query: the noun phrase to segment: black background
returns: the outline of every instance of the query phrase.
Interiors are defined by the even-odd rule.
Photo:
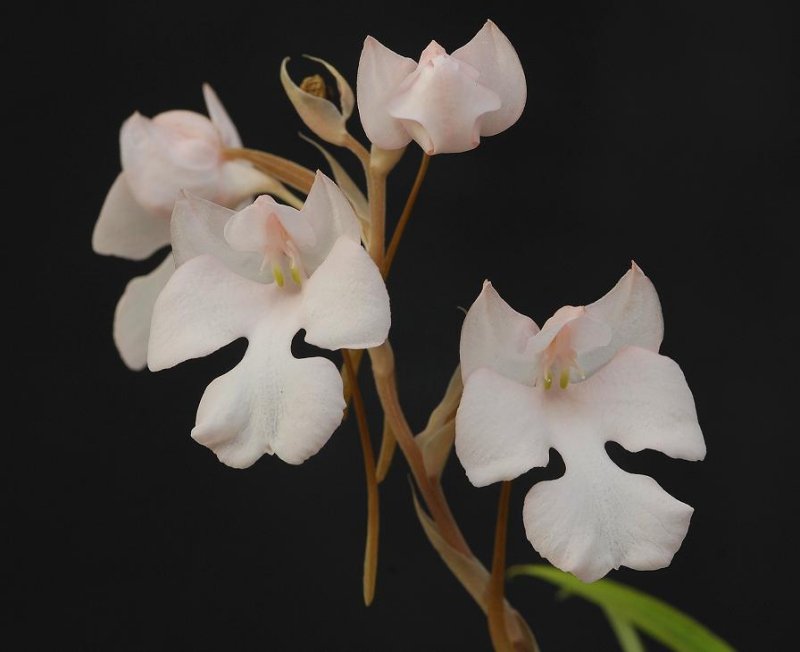
[[[89,237],[105,193],[119,170],[117,129],[134,109],[150,116],[173,107],[203,111],[200,84],[214,84],[248,145],[296,159],[313,168],[323,162],[295,133],[302,128],[278,82],[281,57],[292,55],[296,79],[305,72],[297,57],[305,52],[330,59],[353,83],[363,38],[368,32],[396,51],[415,57],[432,37],[451,51],[466,42],[490,16],[516,45],[528,77],[529,101],[519,124],[467,154],[436,156],[389,283],[401,394],[413,426],[420,428],[455,366],[462,306],[469,306],[487,276],[511,305],[542,323],[560,305],[590,303],[612,287],[634,258],[656,283],[667,320],[663,352],[679,361],[694,392],[709,451],[704,463],[676,462],[656,453],[611,453],[628,470],[650,473],[671,493],[696,508],[688,536],[669,569],[651,573],[615,572],[610,576],[651,592],[691,614],[742,650],[781,650],[794,610],[775,588],[787,580],[798,548],[787,529],[796,522],[797,441],[794,283],[789,282],[798,245],[787,233],[799,217],[798,70],[790,34],[798,27],[789,11],[770,3],[525,3],[526,11],[495,4],[326,3],[224,2],[205,10],[200,3],[136,2],[92,10],[34,5],[4,20],[7,132],[15,173],[6,187],[5,281],[13,305],[5,320],[11,357],[4,377],[13,389],[4,411],[4,509],[3,614],[23,637],[17,649],[158,650],[479,650],[490,647],[483,616],[430,549],[413,514],[405,464],[399,457],[382,491],[382,541],[377,599],[370,609],[362,607],[360,582],[365,506],[362,465],[354,424],[348,421],[317,456],[298,468],[267,457],[245,472],[228,469],[188,437],[197,404],[206,384],[237,361],[245,343],[158,374],[128,372],[116,356],[111,337],[112,310],[128,279],[155,266],[93,255]],[[558,602],[551,586],[521,578],[508,585],[509,597],[529,621],[545,651],[616,648],[600,611],[576,599]],[[474,489],[454,459],[444,476],[453,507],[477,554],[489,561],[497,487]],[[508,562],[537,562],[521,526],[522,499],[535,480],[560,473],[556,455],[549,470],[529,472],[513,485]],[[390,182],[390,215],[397,215],[416,168],[420,150],[412,146]],[[376,431],[379,418],[373,392],[367,392]]]

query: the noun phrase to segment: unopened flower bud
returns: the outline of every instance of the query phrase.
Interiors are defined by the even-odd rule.
[[[306,77],[298,87],[289,76],[286,65],[289,58],[284,59],[281,65],[280,78],[288,97],[306,126],[322,139],[334,144],[343,145],[349,137],[345,124],[352,112],[355,102],[351,87],[335,68],[323,60],[308,56],[311,59],[323,65],[336,81],[339,99],[338,107],[329,99],[330,95],[324,80],[319,74]]]

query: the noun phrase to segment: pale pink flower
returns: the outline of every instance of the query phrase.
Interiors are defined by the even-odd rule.
[[[92,246],[96,253],[136,260],[144,259],[170,243],[169,219],[175,202],[183,189],[228,206],[234,206],[258,192],[270,192],[276,182],[244,163],[226,160],[223,155],[224,148],[241,147],[241,140],[233,123],[211,87],[204,84],[203,91],[210,119],[194,112],[178,110],[162,113],[150,119],[135,112],[122,126],[120,136],[122,170],[108,193],[93,231]],[[116,308],[113,333],[115,343],[124,362],[132,369],[143,369],[146,364],[146,352],[153,302],[175,267],[168,254],[164,261],[150,274],[134,278],[128,285]]]
[[[660,304],[652,283],[636,265],[601,300],[584,307],[564,306],[539,329],[533,321],[509,307],[488,282],[468,313],[462,330],[461,359],[465,388],[456,423],[456,454],[476,487],[515,478],[532,468],[548,465],[550,447],[561,453],[567,470],[561,478],[536,484],[526,497],[523,514],[526,533],[534,548],[552,563],[586,581],[594,581],[621,564],[640,571],[667,567],[686,535],[693,509],[666,493],[651,477],[626,473],[612,462],[603,446],[613,440],[632,452],[650,448],[680,459],[701,460],[706,451],[691,392],[677,363],[657,353],[664,333]]]
[[[177,203],[172,220],[173,248],[178,267],[155,303],[147,360],[152,371],[164,369],[191,358],[207,355],[242,336],[250,343],[240,364],[208,385],[199,406],[192,438],[212,449],[223,463],[238,468],[250,466],[264,454],[275,454],[288,463],[299,464],[319,450],[340,423],[345,405],[341,377],[335,364],[320,357],[297,359],[292,355],[291,342],[299,330],[304,329],[306,342],[331,350],[375,347],[387,339],[390,322],[389,299],[379,270],[360,244],[360,226],[350,204],[335,184],[319,171],[303,208],[299,211],[263,196],[238,213],[189,195]]]
[[[398,149],[414,140],[429,154],[461,152],[476,148],[482,136],[491,136],[506,130],[517,121],[525,106],[526,88],[525,76],[516,51],[507,38],[492,21],[488,21],[469,43],[449,54],[434,40],[422,53],[418,63],[387,48],[370,36],[366,39],[360,60],[357,79],[357,102],[363,127],[371,142],[383,149]]]

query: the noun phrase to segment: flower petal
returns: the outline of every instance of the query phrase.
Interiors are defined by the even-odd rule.
[[[262,196],[251,204],[237,211],[232,213],[224,228],[224,239],[230,247],[237,251],[254,253],[263,252],[268,245],[268,226],[270,215],[277,212],[277,203],[270,196]]]
[[[209,254],[219,259],[232,271],[241,276],[264,283],[273,281],[270,269],[262,269],[263,256],[257,253],[238,251],[229,246],[224,236],[225,226],[234,214],[234,211],[185,192],[183,197],[176,202],[170,225],[176,266],[181,266],[189,260],[204,254]]]
[[[578,361],[582,360],[582,355],[607,346],[612,337],[611,325],[593,318],[584,307],[563,306],[544,324],[541,331],[530,341],[527,352],[535,362],[534,364],[540,375],[546,370],[542,367],[547,358],[546,349],[553,344],[558,348],[557,337],[566,337],[567,345],[572,355],[577,355]],[[584,381],[590,374],[579,364],[569,369],[570,382],[576,383]]]
[[[232,161],[226,161],[220,166],[219,185],[215,196],[209,197],[227,206],[235,207],[244,201],[252,201],[253,195],[268,193],[280,196],[284,189],[278,181],[256,169],[248,163],[237,160]]]
[[[483,116],[480,122],[480,136],[491,136],[501,132],[513,125],[519,118],[525,106],[527,92],[525,76],[517,53],[510,41],[492,21],[488,20],[483,27],[468,44],[453,52],[451,56],[467,63],[480,72],[478,82],[493,91],[499,96],[501,103],[500,108]]]
[[[504,377],[489,368],[480,368],[473,372],[466,380],[463,394],[456,418],[455,451],[473,486],[485,486],[494,482],[513,479],[532,468],[546,466],[549,460],[550,432],[542,407],[542,392]]]
[[[478,83],[459,61],[445,55],[436,57],[425,65],[421,65],[414,74],[415,78],[405,83],[401,91],[395,94],[388,103],[389,115],[400,120],[414,139],[429,155],[443,153],[455,153],[471,150],[479,144],[481,129],[480,125],[484,115],[501,108],[500,98],[495,92]]]
[[[611,361],[590,379],[570,389],[573,404],[570,410],[583,412],[587,421],[596,424],[602,443],[612,439],[633,453],[647,448],[660,451],[672,457],[694,461],[704,459],[706,447],[698,421],[693,397],[679,366],[672,359],[638,347],[628,347],[619,352]]]
[[[389,298],[380,271],[360,244],[345,236],[340,236],[328,256],[303,287],[302,295],[304,310],[303,326],[306,330],[306,341],[314,345],[334,350],[342,348],[354,349],[378,346],[386,340],[390,326],[390,313]]]
[[[485,281],[481,293],[469,309],[464,321],[461,334],[460,353],[463,379],[480,367],[488,367],[509,378],[527,385],[534,385],[536,369],[531,356],[526,354],[526,348],[530,340],[540,329],[530,318],[513,310],[496,292],[490,282]]]
[[[686,535],[693,509],[669,495],[650,477],[630,474],[616,467],[601,449],[594,455],[577,456],[567,462],[566,474],[557,480],[537,483],[527,495],[523,510],[523,519],[527,535],[537,552],[561,569],[572,573],[585,582],[595,581],[611,570],[623,565],[638,570],[653,570],[667,566]]]
[[[346,404],[343,397],[343,388],[340,372],[332,362],[319,356],[300,360],[292,359],[292,365],[284,370],[282,378],[281,398],[284,404],[281,413],[283,420],[278,425],[274,441],[275,454],[288,463],[299,464],[318,452],[327,441],[341,422]]]
[[[632,262],[632,267],[604,297],[586,307],[587,314],[593,318],[608,323],[612,330],[612,339],[607,346],[579,356],[578,362],[588,376],[606,363],[624,346],[635,346],[658,352],[663,337],[663,320],[659,298],[651,281],[636,264]]]
[[[269,230],[270,216],[276,216],[288,235],[302,251],[304,247],[313,247],[316,242],[316,235],[312,226],[301,211],[277,202],[270,196],[261,195],[251,204],[233,214],[224,229],[225,240],[234,249],[245,252],[264,252],[269,245]]]
[[[222,145],[222,139],[216,127],[207,116],[192,111],[182,110],[171,110],[158,114],[151,119],[142,119],[140,122],[148,134],[152,145],[163,147],[162,153],[166,160],[183,168],[188,171],[204,170],[215,167],[218,163]]]
[[[222,141],[225,146],[229,148],[242,148],[242,142],[239,133],[230,117],[213,88],[208,83],[204,83],[202,89],[205,102],[210,118],[220,135]]]
[[[129,282],[116,307],[114,319],[113,332],[114,341],[125,364],[132,370],[143,370],[147,363],[147,352],[151,320],[155,302],[159,294],[175,270],[175,264],[171,254],[164,259],[160,265],[147,275],[136,277]]]
[[[360,243],[360,227],[352,206],[337,185],[328,177],[318,170],[314,182],[300,214],[311,224],[315,238],[313,245],[298,242],[307,271],[311,273],[325,260],[338,238],[344,236],[356,243]]]
[[[544,351],[564,328],[568,328],[570,332],[570,342],[576,351],[592,350],[608,344],[611,338],[611,328],[607,323],[594,319],[588,315],[585,307],[563,306],[546,321],[541,330],[530,343],[529,347],[530,351],[537,353]]]
[[[264,285],[241,277],[227,269],[224,264],[209,254],[190,259],[177,269],[156,301],[151,327],[148,356],[148,367],[154,371],[170,367],[188,359],[206,355],[249,333],[277,290],[271,285]]]
[[[169,222],[167,218],[152,213],[138,203],[133,196],[127,182],[123,171],[117,176],[106,197],[92,235],[92,247],[97,254],[112,255],[137,260],[146,258],[170,242]]]
[[[404,79],[416,69],[417,65],[413,60],[397,54],[384,46],[373,37],[368,36],[365,40],[359,63],[356,94],[360,118],[365,132],[371,142],[383,149],[395,149],[403,147],[412,140],[399,121],[388,114],[388,103]]]
[[[186,111],[170,111],[161,114],[150,120],[136,113],[126,120],[120,131],[120,149],[122,164],[131,193],[139,204],[154,213],[168,218],[182,189],[210,199],[217,199],[220,182],[219,136],[210,121],[204,116]]]
[[[304,140],[319,150],[325,158],[331,168],[336,184],[349,200],[359,220],[363,222],[368,222],[369,218],[369,207],[367,198],[359,187],[342,166],[330,152],[321,145],[312,139],[305,136],[301,133],[300,138]]]
[[[341,421],[345,404],[343,399],[341,378],[337,369],[330,361],[317,357],[298,360],[291,356],[290,347],[294,326],[286,322],[280,324],[261,322],[258,331],[250,335],[250,344],[244,358],[234,369],[211,383],[202,397],[192,437],[198,442],[212,449],[222,462],[236,468],[248,467],[264,454],[276,454],[287,463],[298,464],[317,452],[329,438]]]

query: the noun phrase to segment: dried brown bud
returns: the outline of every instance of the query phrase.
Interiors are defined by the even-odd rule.
[[[286,67],[288,57],[281,62],[280,79],[290,101],[307,127],[324,140],[341,146],[348,142],[349,135],[345,125],[353,110],[355,102],[351,87],[335,68],[323,60],[305,55],[304,56],[324,66],[336,82],[336,86],[330,86],[321,75],[317,74],[304,78],[300,87],[291,80]]]
[[[322,76],[317,74],[303,78],[299,88],[308,94],[325,99],[328,99],[328,94],[325,82]]]

